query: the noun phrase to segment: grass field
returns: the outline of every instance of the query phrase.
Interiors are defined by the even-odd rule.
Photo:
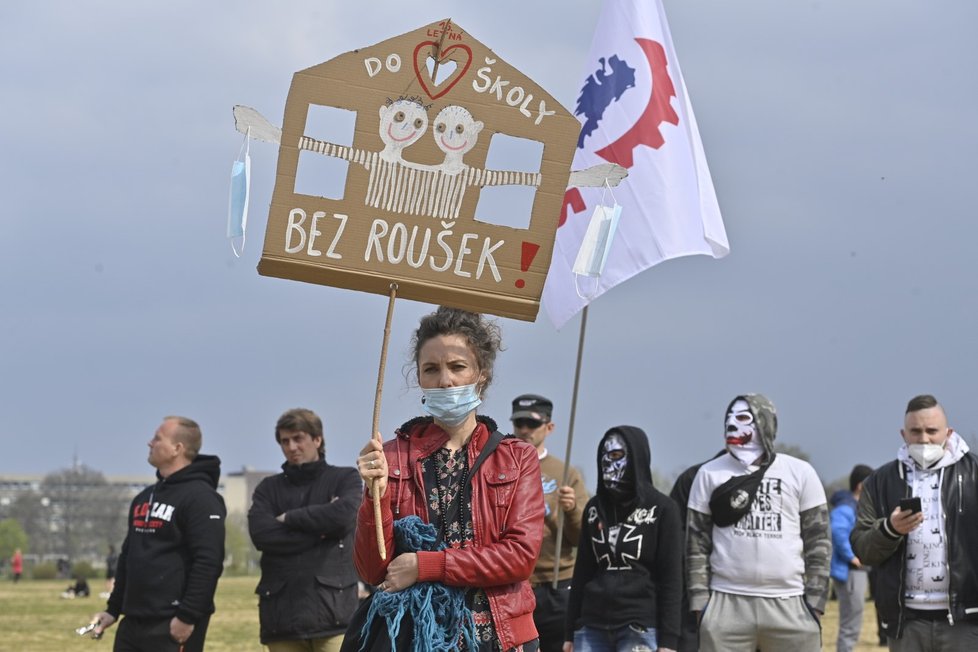
[[[67,600],[58,597],[68,583],[64,580],[22,581],[16,585],[9,581],[0,582],[0,652],[110,651],[115,628],[111,629],[100,642],[78,637],[73,630],[87,623],[93,614],[103,609],[105,600],[96,597]],[[206,644],[208,652],[260,652],[265,649],[258,641],[257,599],[253,592],[257,577],[224,577],[220,581],[216,598],[217,610],[211,621]],[[867,603],[859,650],[863,652],[882,650],[876,645],[875,614],[872,603]],[[823,650],[834,650],[838,624],[837,602],[830,602],[823,621]],[[101,582],[92,581],[92,590],[101,591]]]

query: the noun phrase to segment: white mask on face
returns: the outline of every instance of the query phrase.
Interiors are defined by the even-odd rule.
[[[731,407],[727,414],[725,422],[725,441],[727,450],[745,464],[750,464],[757,460],[765,452],[757,430],[753,415],[746,400],[738,399]]]
[[[943,458],[945,450],[943,445],[935,444],[910,444],[908,447],[908,452],[910,456],[921,468],[926,469],[932,466]]]

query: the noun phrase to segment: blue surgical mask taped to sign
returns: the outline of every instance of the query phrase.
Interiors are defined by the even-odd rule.
[[[231,245],[235,256],[239,257],[244,248],[249,199],[250,183],[250,153],[249,148],[250,127],[237,159],[232,166],[229,196],[229,204],[227,230],[227,237],[232,240]],[[236,249],[234,241],[237,238],[241,238],[241,253]]]
[[[482,403],[476,383],[457,387],[423,389],[422,404],[424,411],[446,426],[456,426],[464,422],[468,415]]]

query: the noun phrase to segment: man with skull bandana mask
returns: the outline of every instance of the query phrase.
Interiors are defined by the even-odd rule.
[[[703,465],[696,474],[687,506],[687,569],[690,610],[701,613],[700,642],[701,651],[776,651],[817,652],[821,650],[820,618],[828,596],[831,547],[826,500],[821,481],[809,463],[773,450],[778,420],[773,404],[761,394],[736,396],[725,413],[726,453]]]
[[[670,498],[653,488],[648,437],[640,428],[620,426],[607,431],[596,452],[599,479],[596,494],[586,505],[568,608],[564,652],[608,652],[620,649],[676,650],[678,640],[682,592],[681,569],[682,528],[678,508]]]

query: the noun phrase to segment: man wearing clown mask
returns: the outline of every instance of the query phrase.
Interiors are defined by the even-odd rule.
[[[726,452],[701,466],[690,490],[687,514],[687,574],[690,609],[700,616],[700,651],[763,651],[820,652],[821,644],[820,618],[828,597],[831,548],[826,500],[822,484],[810,463],[774,450],[778,416],[772,403],[760,393],[736,396],[725,412],[724,436]]]
[[[858,505],[856,523],[849,540],[860,561],[877,569],[876,607],[891,651],[937,652],[947,650],[974,650],[978,641],[978,491],[978,459],[961,436],[950,428],[942,406],[932,395],[918,395],[907,404],[902,432],[904,443],[897,452],[897,459],[882,466],[864,481]]]

